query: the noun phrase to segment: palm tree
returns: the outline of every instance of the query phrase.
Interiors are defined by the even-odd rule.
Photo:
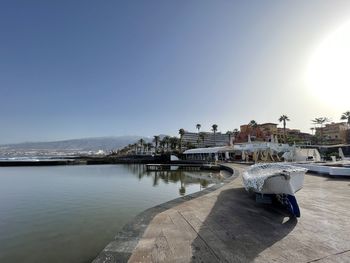
[[[166,146],[166,150],[168,151],[169,149],[170,137],[169,136],[165,136],[164,139],[163,139]]]
[[[141,147],[142,150],[143,147],[145,142],[144,139],[141,138],[139,141],[139,143]]]
[[[148,152],[150,152],[153,146],[152,143],[146,143],[146,147]]]
[[[231,147],[231,139],[233,132],[231,131],[227,131],[226,133],[229,137],[229,144]]]
[[[284,143],[286,143],[286,121],[290,121],[289,117],[286,115],[282,115],[281,117],[280,115],[279,122],[283,122],[283,129]]]
[[[160,140],[160,136],[155,135],[153,140],[155,143],[155,151],[157,154],[158,149],[158,145]]]
[[[253,132],[254,130],[256,134],[256,129],[258,126],[257,122],[255,120],[251,120],[248,125],[252,128]]]
[[[176,137],[170,137],[169,141],[171,150],[176,150],[178,143],[178,138]]]
[[[214,144],[216,147],[216,134],[218,126],[217,124],[213,124],[212,126],[212,130],[214,134]]]
[[[248,125],[252,127],[252,128],[256,128],[258,125],[256,121],[255,120],[251,120]]]
[[[182,149],[182,140],[185,133],[185,131],[182,127],[181,129],[179,129],[180,140],[179,144],[180,142],[180,152]]]
[[[346,111],[348,112],[344,112],[341,117],[341,120],[346,120],[347,122],[348,127],[350,127],[350,111]]]
[[[317,125],[321,125],[319,126],[320,130],[319,128],[320,131],[321,143],[323,142],[323,124],[330,121],[329,120],[327,117],[320,117],[318,118],[314,118],[316,119],[312,120],[313,124]]]
[[[164,152],[165,144],[166,144],[164,140],[161,140],[159,144],[159,145],[162,150],[162,152]]]
[[[196,123],[196,129],[198,130],[198,134],[197,143],[199,147],[199,134],[201,126],[202,125],[198,123],[197,125]]]
[[[233,133],[235,141],[236,141],[236,137],[238,136],[239,132],[239,131],[236,127],[233,131]]]

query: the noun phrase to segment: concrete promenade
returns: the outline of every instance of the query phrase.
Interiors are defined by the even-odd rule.
[[[301,211],[301,215],[299,219],[292,218],[282,209],[269,205],[257,204],[253,198],[247,194],[243,188],[240,176],[231,182],[216,190],[207,194],[177,205],[154,216],[148,225],[131,256],[128,262],[350,262],[350,180],[345,178],[331,178],[314,175],[307,175],[305,179],[304,188],[296,194]],[[231,165],[240,172],[246,167],[237,165]]]

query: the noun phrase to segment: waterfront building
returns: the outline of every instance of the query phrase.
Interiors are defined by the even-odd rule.
[[[274,136],[278,134],[278,130],[277,125],[276,123],[262,123],[264,124],[259,124],[258,126],[262,131],[265,135],[265,136],[269,136],[273,135]]]
[[[284,128],[278,128],[276,123],[265,123],[261,124],[258,124],[255,128],[250,125],[241,125],[239,134],[236,136],[235,143],[247,142],[250,136],[251,141],[255,141],[270,142],[272,137],[274,138],[278,138],[278,141],[283,142],[284,140]],[[302,132],[298,129],[294,129],[286,128],[285,133],[287,141],[294,141],[301,144],[311,144],[313,136],[311,134]]]
[[[250,137],[251,141],[266,141],[266,142],[270,141],[272,136],[274,137],[278,134],[277,131],[277,124],[273,123],[265,123],[261,124],[258,124],[255,128],[248,124],[240,126],[240,131],[238,135],[235,140],[235,142],[246,142],[248,141],[248,137]]]
[[[222,146],[226,146],[230,144],[230,136],[227,134],[223,134],[217,131],[214,137],[214,133],[208,132],[202,132],[198,133],[185,131],[184,136],[183,134],[182,140],[183,144],[185,147],[191,145],[195,147],[209,147]]]
[[[316,127],[316,137],[321,138],[322,142],[325,144],[342,144],[347,143],[348,130],[348,126],[346,122],[342,122],[336,123],[332,122],[332,123],[327,124],[326,123],[324,127]]]

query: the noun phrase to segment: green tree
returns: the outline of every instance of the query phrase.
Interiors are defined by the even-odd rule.
[[[185,131],[182,127],[180,130],[179,128],[180,142],[179,140],[180,151],[182,151],[182,143],[183,137],[185,133]]]
[[[146,147],[148,152],[150,152],[153,146],[152,143],[146,143]]]
[[[196,129],[198,130],[198,134],[197,143],[199,147],[199,139],[200,141],[199,135],[201,126],[202,125],[198,123],[197,125],[196,123]]]
[[[236,139],[239,133],[239,131],[236,127],[233,131],[233,133],[235,141],[236,141]]]
[[[282,115],[281,117],[280,115],[279,122],[283,122],[283,131],[284,143],[286,143],[286,121],[290,121],[289,117],[286,115]]]
[[[160,136],[155,135],[153,140],[155,144],[155,151],[157,154],[158,150],[158,145],[160,140]]]
[[[255,120],[251,120],[248,125],[253,128],[256,128],[258,125],[256,121]]]
[[[170,138],[169,136],[165,136],[164,138],[164,142],[166,147],[166,151],[168,151],[169,150]]]
[[[346,120],[349,128],[350,126],[350,111],[346,111],[348,112],[345,112],[342,114],[340,119],[342,120]]]
[[[212,126],[212,130],[214,134],[214,144],[216,147],[216,134],[218,127],[218,125],[217,124],[213,124]]]
[[[302,141],[298,138],[294,136],[287,136],[286,139],[286,143],[291,144],[295,144],[293,143],[297,144],[300,144],[301,142]]]
[[[142,152],[142,148],[144,152],[144,146],[145,142],[143,138],[142,137],[139,141],[139,142],[141,149]]]
[[[257,122],[255,120],[251,120],[248,125],[249,125],[251,129],[248,130],[252,130],[255,134],[256,136],[256,129],[258,126]],[[249,134],[251,135],[250,131]]]
[[[174,150],[172,151],[176,150],[177,147],[179,143],[179,141],[177,137],[170,137],[169,141],[171,150]]]
[[[160,140],[159,145],[162,151],[163,152],[164,152],[165,144],[166,144],[164,140]]]
[[[321,145],[323,142],[323,124],[330,121],[329,120],[327,117],[320,117],[318,118],[314,118],[316,119],[312,120],[312,123],[316,125],[319,125],[320,136],[321,140]]]

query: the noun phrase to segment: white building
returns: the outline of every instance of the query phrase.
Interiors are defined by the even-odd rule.
[[[225,146],[229,145],[230,136],[229,135],[218,132],[214,135],[214,133],[208,132],[202,132],[198,133],[192,132],[188,132],[186,131],[182,138],[183,144],[184,145],[188,144],[189,143],[193,145],[193,146],[202,147],[210,147],[221,146]]]

